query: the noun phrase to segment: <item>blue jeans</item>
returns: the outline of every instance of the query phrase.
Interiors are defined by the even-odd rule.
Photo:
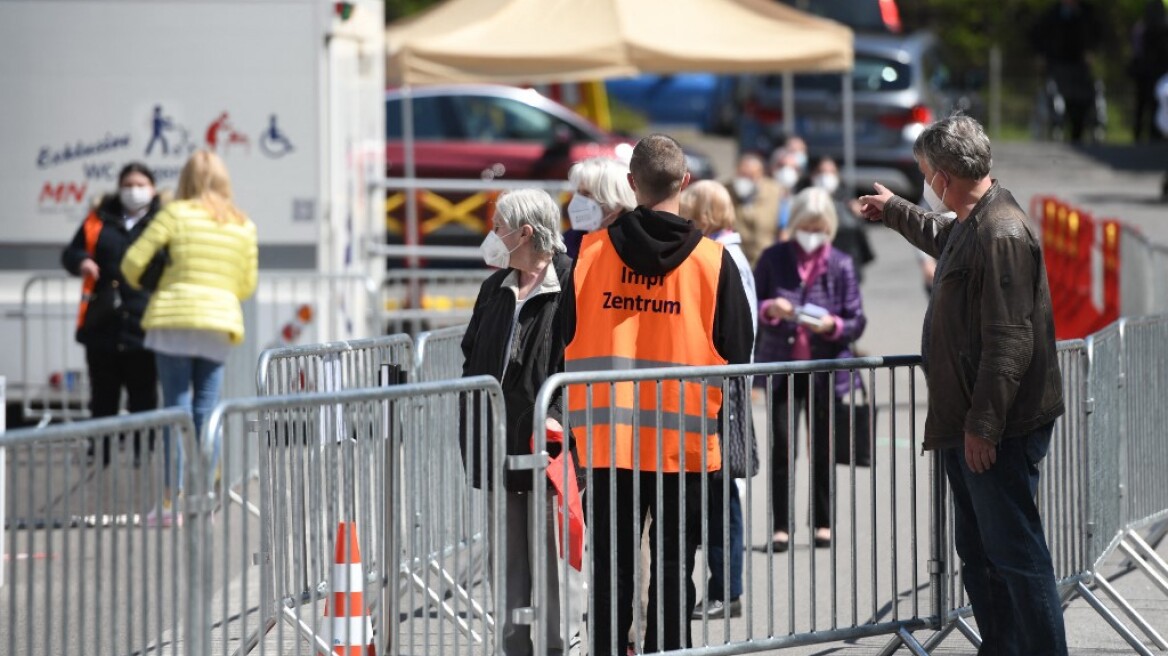
[[[203,358],[155,353],[158,378],[162,388],[164,407],[180,407],[192,414],[196,441],[201,440],[201,430],[207,418],[217,403],[224,376],[224,364]],[[171,452],[171,440],[169,434],[165,437],[165,485],[171,488],[171,467],[177,472],[177,492],[183,490],[184,455],[182,440],[174,440],[176,456],[172,465]],[[213,463],[217,463],[220,445],[216,442]]]
[[[1049,654],[1065,656],[1067,652],[1063,617],[1051,559],[1034,499],[1039,481],[1038,464],[1049,450],[1053,424],[1049,424],[1024,437],[1005,439],[998,445],[996,463],[986,472],[977,475],[967,466],[963,448],[949,448],[942,453],[953,498],[956,549],[963,562],[962,575],[983,642],[978,654],[1039,656]]]
[[[743,594],[743,561],[744,557],[743,518],[738,488],[734,480],[730,480],[728,504],[729,520],[729,546],[730,550],[729,571],[730,580],[729,597],[725,596],[726,587],[723,577],[725,554],[722,532],[723,523],[720,519],[724,508],[720,500],[722,493],[722,483],[720,479],[710,479],[711,520],[707,559],[710,575],[707,593],[709,599],[727,601],[738,599]]]

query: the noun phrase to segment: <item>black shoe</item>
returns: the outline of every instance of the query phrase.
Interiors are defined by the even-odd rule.
[[[711,619],[721,619],[727,616],[733,618],[742,616],[742,603],[740,597],[727,603],[722,600],[712,599],[698,603],[690,617],[695,620],[702,619],[703,615]]]

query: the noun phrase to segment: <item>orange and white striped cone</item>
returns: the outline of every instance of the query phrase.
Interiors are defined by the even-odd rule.
[[[338,527],[331,591],[324,610],[326,643],[332,645],[333,653],[346,656],[376,656],[372,624],[363,599],[364,577],[359,550],[355,522],[341,522]]]

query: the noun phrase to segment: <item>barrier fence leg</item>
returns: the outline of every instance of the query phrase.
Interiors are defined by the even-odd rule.
[[[1097,611],[1120,636],[1124,638],[1135,651],[1143,656],[1153,656],[1150,651],[1127,627],[1084,583],[1080,582],[1078,586],[1078,590],[1083,599]],[[1095,584],[1098,585],[1138,623],[1146,624],[1139,616],[1130,606],[1110,585],[1102,576],[1095,576]],[[1156,632],[1147,627],[1152,633]]]
[[[1096,575],[1095,583],[1105,591],[1123,610],[1136,625],[1162,650],[1168,650],[1168,643],[1127,601],[1104,577]]]
[[[962,616],[955,620],[953,625],[975,648],[980,648],[982,644],[982,640],[978,634],[969,623],[967,619]]]
[[[1168,566],[1138,534],[1133,531],[1128,533],[1124,540],[1120,543],[1119,547],[1127,556],[1129,561],[1144,572],[1167,596],[1168,593]]]

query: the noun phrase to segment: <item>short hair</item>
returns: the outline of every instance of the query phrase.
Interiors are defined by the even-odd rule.
[[[498,198],[495,206],[494,221],[516,231],[526,225],[533,227],[533,246],[538,253],[565,252],[566,248],[559,231],[561,209],[548,193],[540,189],[528,188],[506,192]]]
[[[680,190],[687,171],[685,155],[679,143],[668,135],[656,133],[642,138],[634,148],[629,166],[632,177],[641,191],[642,197],[658,202],[676,195]]]
[[[235,206],[230,179],[226,166],[220,157],[214,153],[206,150],[198,150],[190,156],[179,176],[176,195],[177,200],[193,200],[199,203],[220,223],[232,222],[243,224],[246,220],[246,215]]]
[[[569,169],[568,178],[574,187],[586,189],[594,200],[607,212],[618,210],[629,211],[637,206],[636,198],[628,182],[629,167],[618,160],[606,157],[594,157],[577,162]]]
[[[797,194],[793,198],[788,226],[789,231],[793,233],[804,225],[823,219],[827,225],[827,232],[829,239],[833,240],[837,233],[839,222],[834,200],[829,192],[822,188],[816,187],[808,187]]]
[[[927,127],[917,138],[913,147],[914,157],[919,161],[923,159],[931,167],[965,180],[980,180],[988,176],[992,165],[991,143],[980,123],[971,117],[959,114],[954,114]]]
[[[702,180],[692,184],[681,192],[681,217],[691,220],[706,236],[722,230],[733,229],[735,214],[732,200],[729,192],[723,184],[712,180]]]
[[[151,169],[143,163],[135,161],[127,164],[121,169],[118,175],[118,183],[120,187],[127,176],[133,173],[137,173],[146,177],[152,186],[156,185],[155,177]]]

